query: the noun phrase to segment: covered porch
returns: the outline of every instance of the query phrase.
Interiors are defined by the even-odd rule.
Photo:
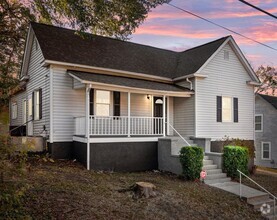
[[[100,139],[107,141],[112,138],[116,142],[126,140],[136,139],[157,141],[158,137],[173,135],[172,125],[173,123],[173,97],[190,97],[194,92],[186,88],[167,83],[151,81],[140,79],[129,78],[120,76],[115,76],[93,73],[89,73],[70,71],[69,75],[73,77],[73,89],[81,89],[85,90],[85,115],[74,116],[74,123],[75,127],[73,140],[92,143]]]

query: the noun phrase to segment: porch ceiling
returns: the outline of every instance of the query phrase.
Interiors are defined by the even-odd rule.
[[[172,84],[165,83],[132,78],[117,76],[103,74],[95,73],[91,73],[76,71],[68,71],[69,75],[82,83],[87,84],[92,84],[93,87],[99,85],[103,86],[104,84],[108,87],[117,87],[118,91],[123,91],[130,90],[131,92],[135,92],[140,91],[140,93],[156,93],[163,94],[171,96],[175,96],[188,97],[192,94],[194,94],[194,92],[187,88]]]

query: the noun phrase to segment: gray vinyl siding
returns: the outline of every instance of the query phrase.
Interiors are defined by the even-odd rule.
[[[26,99],[26,93],[25,91],[17,94],[10,99],[10,125],[13,126],[18,126],[23,124],[23,99]],[[12,114],[11,107],[14,102],[18,103],[17,104],[17,117],[16,119],[12,119]]]
[[[195,136],[195,96],[193,95],[190,97],[175,97],[173,98],[174,108],[173,106],[174,112],[174,127],[181,135],[186,136]],[[183,86],[189,87],[189,84],[185,81],[178,83],[178,85]],[[194,80],[192,80],[193,86],[193,90],[194,88]]]
[[[254,114],[254,90],[253,86],[247,85],[246,81],[252,80],[249,75],[229,44],[226,44],[216,55],[200,73],[209,76],[203,79],[197,78],[196,85],[196,103],[196,137],[203,137],[212,138],[212,140],[221,139],[225,136],[228,136],[232,138],[237,138],[253,140],[254,130],[253,122]],[[237,97],[238,99],[238,112],[239,121],[238,123],[230,122],[216,122],[216,96]],[[229,51],[229,60],[224,60],[224,50]]]
[[[72,79],[64,69],[53,69],[53,129],[53,142],[64,142],[73,140],[74,128],[74,117],[81,116],[85,116],[85,89],[73,89],[72,84]]]
[[[33,121],[33,135],[36,136],[40,135],[40,134],[43,130],[43,126],[45,125],[48,132],[49,134],[50,126],[50,109],[49,102],[50,104],[49,91],[50,87],[49,74],[49,68],[41,66],[43,61],[44,61],[44,58],[38,43],[36,48],[36,39],[34,39],[32,45],[30,60],[28,68],[28,72],[29,80],[26,86],[26,97],[32,95],[32,92],[41,88],[42,90],[42,119]],[[27,116],[28,114],[28,100],[27,102]]]
[[[262,114],[263,116],[263,131],[259,132],[255,132],[255,151],[256,149],[255,157],[256,155],[255,163],[256,165],[268,167],[273,167],[277,168],[277,132],[276,134],[277,128],[277,109],[276,109],[269,103],[261,97],[260,96],[256,96],[255,110],[255,114]],[[271,156],[271,160],[268,160],[262,160],[262,150],[261,143],[263,142],[271,142]],[[271,165],[270,161],[274,160],[275,163]]]

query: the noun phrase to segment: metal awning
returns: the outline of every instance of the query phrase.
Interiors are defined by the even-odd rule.
[[[187,88],[179,86],[175,84],[159,82],[142,79],[133,78],[118,76],[95,73],[92,73],[76,71],[68,71],[68,74],[80,82],[84,84],[90,84],[95,88],[100,86],[103,90],[105,85],[109,89],[116,89],[116,91],[121,91],[125,92],[129,91],[133,92],[149,94],[162,94],[170,96],[186,97],[190,97],[194,92]]]

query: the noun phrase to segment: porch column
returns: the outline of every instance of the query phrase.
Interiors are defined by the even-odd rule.
[[[86,127],[85,132],[86,130],[85,136],[87,139],[87,170],[90,170],[90,137],[89,126],[90,122],[89,111],[90,113],[89,109],[90,105],[89,104],[90,98],[90,94],[91,84],[87,84],[86,87],[86,115],[85,119],[86,117],[85,123]]]
[[[163,95],[163,136],[166,136],[166,131],[165,133],[166,129],[166,120],[165,122],[166,118],[166,97],[167,96]]]
[[[130,109],[131,105],[130,107],[131,98],[131,94],[132,93],[128,92],[128,137],[130,137],[130,127],[131,123],[130,118],[130,111],[131,113]]]

